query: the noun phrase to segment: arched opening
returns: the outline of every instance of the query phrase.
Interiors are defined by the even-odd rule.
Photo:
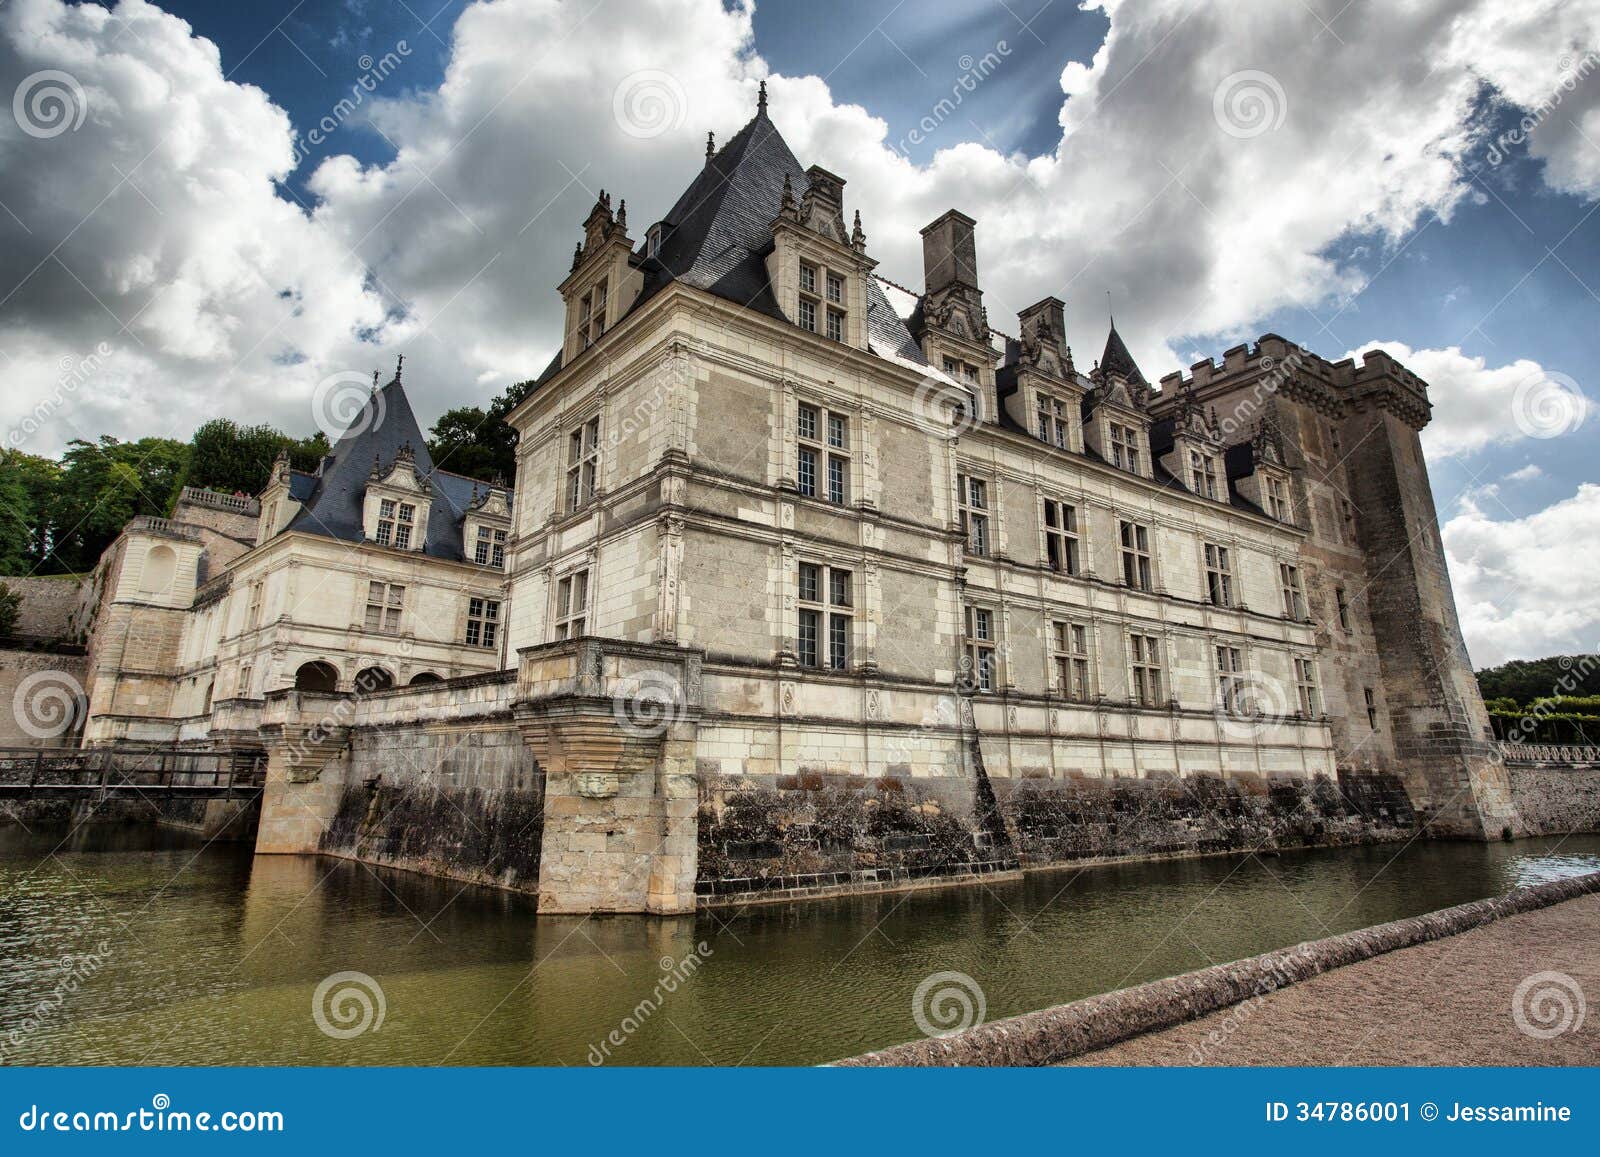
[[[411,678],[409,682],[409,686],[418,686],[439,683],[443,681],[440,675],[430,672],[420,672]]]
[[[165,545],[158,545],[148,549],[140,579],[139,589],[140,593],[164,593],[170,590],[174,581],[177,562],[176,552],[170,547]]]
[[[322,661],[312,661],[304,664],[298,668],[295,675],[294,688],[301,691],[332,693],[337,690],[338,675],[336,669],[329,663]]]
[[[394,686],[394,678],[386,669],[376,666],[372,666],[363,669],[356,675],[354,685],[357,693],[364,694],[387,690]]]

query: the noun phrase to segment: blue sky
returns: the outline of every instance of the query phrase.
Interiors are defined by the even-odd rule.
[[[1151,378],[1271,330],[1332,359],[1382,343],[1431,383],[1436,417],[1424,436],[1455,586],[1476,656],[1600,647],[1600,491],[1592,458],[1600,392],[1592,368],[1600,301],[1600,0],[1237,1],[1165,0],[949,0],[735,4],[728,0],[261,0],[249,2],[5,0],[0,6],[0,79],[8,90],[44,70],[71,74],[86,116],[60,135],[0,131],[0,356],[13,380],[39,383],[0,403],[0,423],[51,453],[73,436],[187,434],[217,411],[303,433],[320,424],[318,388],[406,356],[408,391],[423,423],[539,372],[559,337],[558,280],[598,189],[628,198],[633,221],[655,220],[697,172],[707,130],[724,140],[750,116],[757,79],[768,78],[774,118],[799,157],[842,174],[883,275],[920,282],[919,227],[951,206],[977,217],[981,280],[995,328],[1015,329],[1015,311],[1048,293],[1067,301],[1069,340],[1084,365],[1102,348],[1108,307]],[[1523,387],[1551,380],[1573,410],[1550,438],[1517,423]],[[386,55],[396,66],[318,144],[307,137]],[[639,86],[664,99],[665,121],[642,132],[619,102]],[[1266,102],[1267,122],[1244,131],[1222,99],[1240,87]],[[1529,139],[1493,145],[1536,112]]]

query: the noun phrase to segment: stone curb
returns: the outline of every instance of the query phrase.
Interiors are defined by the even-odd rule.
[[[1397,950],[1459,934],[1500,919],[1600,891],[1600,872],[1519,888],[1504,896],[1482,900],[1319,940],[982,1025],[945,1037],[914,1041],[837,1062],[841,1066],[1044,1066],[1092,1052],[1138,1035],[1166,1029],[1341,967]]]

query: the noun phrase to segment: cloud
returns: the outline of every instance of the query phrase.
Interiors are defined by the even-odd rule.
[[[1583,483],[1572,496],[1524,518],[1494,519],[1476,495],[1467,497],[1441,531],[1453,579],[1458,611],[1474,664],[1481,668],[1513,659],[1600,651],[1600,587],[1591,580],[1600,568],[1600,485]]]
[[[1466,355],[1455,345],[1444,349],[1413,349],[1401,341],[1384,341],[1363,347],[1363,352],[1379,348],[1397,359],[1428,383],[1433,410],[1432,419],[1422,433],[1423,446],[1430,459],[1468,455],[1494,445],[1510,443],[1530,438],[1547,439],[1576,432],[1590,415],[1591,406],[1579,383],[1526,357],[1498,367],[1489,366],[1485,358]],[[1355,350],[1345,356],[1360,357]]]
[[[11,429],[54,389],[62,364],[109,340],[115,352],[32,439],[45,450],[78,432],[186,430],[219,411],[307,430],[311,392],[322,377],[406,358],[424,418],[538,372],[558,340],[560,281],[580,222],[600,187],[628,200],[636,237],[700,168],[705,130],[727,135],[750,116],[761,60],[748,7],[711,0],[639,0],[620,21],[553,0],[468,5],[453,26],[446,76],[436,90],[414,90],[402,69],[361,112],[398,150],[386,165],[332,156],[309,179],[315,203],[294,205],[279,185],[295,162],[294,130],[267,93],[226,79],[216,47],[143,0],[71,8],[56,0],[17,0],[0,10],[0,91],[45,68],[67,71],[82,86],[88,117],[78,130],[39,140],[0,118],[0,200],[26,228],[0,255],[0,361],[21,386],[0,403],[0,431]],[[1391,248],[1431,215],[1447,217],[1469,188],[1464,171],[1483,145],[1476,121],[1484,86],[1526,102],[1573,42],[1594,42],[1595,5],[1431,2],[1350,7],[1325,30],[1305,7],[1265,1],[1217,6],[1165,0],[1135,6],[1106,1],[1111,30],[1091,63],[1062,69],[1061,142],[1048,156],[1003,155],[977,142],[950,146],[920,167],[896,153],[887,123],[858,106],[840,104],[819,77],[772,77],[772,113],[799,156],[843,174],[884,274],[920,281],[919,227],[953,204],[979,219],[979,254],[992,319],[1005,330],[1019,308],[1049,293],[1065,297],[1081,363],[1088,365],[1102,338],[1101,301],[1111,290],[1121,327],[1151,374],[1179,364],[1173,350],[1244,337],[1259,317],[1289,305],[1318,309],[1361,288],[1363,273],[1328,255],[1342,237]],[[1532,146],[1562,186],[1594,191],[1577,144],[1543,128]],[[651,126],[623,123],[619,93],[666,68]],[[1491,437],[1489,414],[1462,421],[1441,413],[1446,453]],[[1585,80],[1562,108],[1581,111],[1593,84]]]
[[[1544,476],[1544,472],[1537,464],[1529,463],[1503,476],[1503,481],[1514,482],[1525,482],[1532,481]]]

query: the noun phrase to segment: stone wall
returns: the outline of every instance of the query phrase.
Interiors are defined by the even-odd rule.
[[[56,649],[29,649],[13,646],[0,649],[0,747],[51,747],[74,746],[81,721],[81,701],[86,674],[86,658],[76,651]]]
[[[1192,855],[1309,846],[1334,846],[1410,838],[1417,822],[1403,783],[1389,774],[1340,772],[1336,782],[1326,776],[1265,778],[1248,774],[1130,777],[990,778],[975,761],[973,777],[872,778],[804,771],[793,775],[716,776],[701,780],[697,893],[703,905],[881,888],[1103,859]]]
[[[1508,764],[1507,768],[1514,802],[1522,823],[1533,834],[1545,835],[1600,831],[1600,765],[1524,765]]]
[[[75,576],[52,576],[48,577],[3,577],[0,583],[21,597],[18,620],[13,633],[20,639],[56,641],[73,639],[74,631],[72,621],[80,596],[80,580]]]

